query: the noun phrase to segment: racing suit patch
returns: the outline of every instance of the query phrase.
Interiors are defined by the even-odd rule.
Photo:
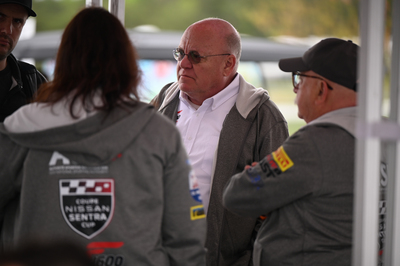
[[[204,218],[206,217],[203,205],[198,205],[190,208],[190,212],[191,220],[195,220]]]
[[[274,152],[272,154],[275,161],[278,165],[282,172],[284,172],[288,169],[292,167],[294,164],[290,158],[286,153],[283,147],[284,146],[281,146]]]

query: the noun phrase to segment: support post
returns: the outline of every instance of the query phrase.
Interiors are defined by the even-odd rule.
[[[388,146],[388,176],[387,199],[386,236],[384,250],[384,265],[400,265],[400,253],[398,252],[400,249],[400,134],[397,139],[390,142]],[[392,19],[392,54],[391,77],[390,106],[390,114],[389,121],[398,125],[400,125],[400,109],[399,105],[400,101],[400,0],[393,0]]]
[[[103,4],[102,0],[86,0],[86,7],[94,6],[101,7],[103,6]]]
[[[125,25],[125,0],[109,0],[109,11],[113,14],[120,20],[123,25]]]
[[[385,0],[365,0],[360,2],[361,30],[361,46],[358,63],[358,69],[360,80],[358,88],[358,114],[356,151],[355,180],[353,250],[353,265],[360,266],[377,266],[378,244],[379,175],[380,153],[380,139],[367,133],[370,126],[374,123],[379,123],[381,116],[381,107],[383,76],[383,48],[384,14]]]

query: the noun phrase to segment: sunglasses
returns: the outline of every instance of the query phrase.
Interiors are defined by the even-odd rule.
[[[311,76],[303,74],[302,74],[299,72],[292,72],[292,82],[295,89],[299,84],[301,81],[301,77],[306,77],[319,79],[325,81],[327,85],[330,90],[333,90],[333,88],[329,85],[327,81],[322,78],[315,76]]]
[[[184,56],[187,55],[189,60],[192,64],[197,64],[201,62],[201,59],[209,57],[215,56],[232,55],[230,54],[219,54],[202,56],[196,51],[191,51],[187,54],[185,54],[183,50],[179,48],[177,48],[173,50],[173,55],[176,60],[179,61],[183,60]]]

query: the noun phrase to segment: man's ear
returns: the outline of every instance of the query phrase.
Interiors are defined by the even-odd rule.
[[[224,71],[223,72],[224,76],[228,76],[231,75],[232,71],[236,70],[235,69],[236,62],[236,58],[235,56],[231,54],[232,55],[227,56],[227,59],[225,61]]]
[[[318,95],[315,100],[315,104],[319,105],[327,103],[326,102],[329,91],[329,89],[327,85],[326,81],[320,81],[319,91]]]

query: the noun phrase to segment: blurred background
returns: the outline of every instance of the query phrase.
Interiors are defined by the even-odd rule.
[[[257,87],[262,87],[268,91],[272,99],[278,106],[288,121],[290,135],[306,123],[297,118],[297,108],[294,102],[295,96],[291,82],[291,75],[280,71],[276,63],[280,58],[296,56],[301,56],[303,52],[323,38],[334,37],[352,40],[359,45],[359,0],[287,0],[283,1],[271,0],[125,0],[125,25],[140,56],[140,66],[143,72],[143,81],[140,89],[142,101],[149,102],[166,83],[176,81],[175,62],[172,56],[172,51],[179,43],[180,36],[190,24],[207,17],[218,17],[231,22],[243,37],[243,56],[239,70],[245,79]],[[51,80],[54,66],[54,60],[62,31],[75,14],[85,6],[85,0],[33,0],[33,9],[37,14],[36,18],[29,18],[14,53],[18,58],[32,63]],[[391,15],[392,0],[386,0],[385,49],[385,75],[382,114],[387,117],[389,108],[388,104],[390,75],[391,27]],[[108,8],[108,0],[103,0],[103,7]],[[164,54],[156,52],[165,49]],[[147,49],[154,46],[155,51]],[[39,46],[45,51],[39,52]],[[286,49],[278,52],[281,47]]]

